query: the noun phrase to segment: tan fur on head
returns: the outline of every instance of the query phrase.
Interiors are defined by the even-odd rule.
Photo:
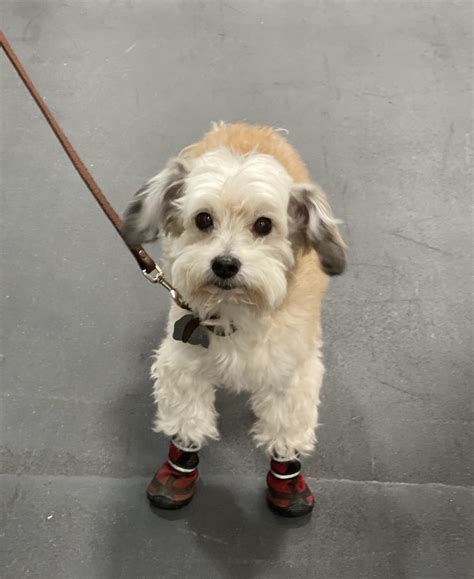
[[[189,146],[184,150],[185,156],[197,157],[211,150],[223,147],[228,149],[238,155],[246,155],[254,151],[274,157],[286,170],[295,183],[309,182],[310,178],[307,168],[298,154],[285,139],[274,129],[270,127],[244,124],[240,123],[226,124],[221,122],[213,127],[199,142]]]
[[[218,437],[213,402],[215,384],[223,384],[230,388],[249,390],[257,421],[253,431],[257,444],[282,457],[295,457],[297,452],[306,454],[314,447],[320,382],[324,371],[320,358],[320,305],[327,283],[327,275],[341,274],[345,266],[345,246],[325,194],[311,181],[307,168],[297,153],[277,130],[268,127],[218,123],[198,142],[187,147],[140,190],[125,213],[125,232],[132,243],[154,240],[161,230],[166,238],[165,249],[173,283],[203,321],[217,315],[225,327],[235,326],[238,331],[224,338],[211,335],[209,351],[172,340],[172,325],[182,314],[174,305],[171,311],[168,334],[157,355],[153,370],[158,408],[156,429],[177,436],[187,444],[202,445],[206,439]],[[224,258],[237,265],[230,279],[220,279],[215,264]],[[198,227],[198,215],[210,217],[211,226]],[[271,228],[264,233],[259,228],[267,225]]]

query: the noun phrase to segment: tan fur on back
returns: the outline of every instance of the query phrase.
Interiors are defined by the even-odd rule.
[[[297,258],[293,274],[288,286],[288,295],[281,307],[274,315],[274,319],[280,323],[284,322],[284,318],[295,321],[299,324],[300,329],[308,341],[318,339],[320,334],[320,305],[327,287],[327,277],[320,268],[317,254],[312,251]]]
[[[195,158],[209,151],[223,147],[227,148],[237,154],[243,155],[254,152],[273,156],[286,170],[296,183],[309,182],[310,178],[307,168],[299,155],[291,145],[277,131],[270,127],[244,124],[222,124],[217,126],[205,135],[202,140],[186,148],[185,154]],[[306,335],[308,340],[314,340],[318,338],[320,331],[320,304],[327,286],[327,277],[319,266],[319,259],[317,253],[313,250],[306,254],[297,256],[296,263],[289,282],[287,298],[280,308],[273,314],[274,321],[280,326],[299,324],[301,331]]]

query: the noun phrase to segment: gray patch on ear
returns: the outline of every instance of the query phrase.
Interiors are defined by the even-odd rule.
[[[345,247],[343,247],[335,240],[328,235],[315,244],[314,248],[318,254],[323,271],[330,276],[339,275],[343,273],[346,267],[346,254]]]
[[[306,250],[313,248],[318,254],[322,270],[329,275],[339,275],[345,270],[346,262],[346,246],[337,227],[338,221],[334,218],[331,208],[323,191],[313,184],[298,184],[292,189],[288,208],[290,219],[290,230],[294,244]]]
[[[189,171],[188,163],[183,159],[176,158],[169,161],[166,168],[139,189],[125,211],[123,216],[124,222],[122,231],[126,241],[130,245],[136,245],[157,240],[160,229],[163,228],[167,234],[179,234],[180,230],[178,210],[174,202],[183,195],[184,181]]]
[[[140,212],[142,208],[143,204],[142,200],[141,199],[137,199],[129,204],[128,209],[127,207],[128,214],[133,215]]]

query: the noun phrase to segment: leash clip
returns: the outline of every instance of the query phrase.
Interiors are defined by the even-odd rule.
[[[146,279],[147,279],[152,283],[159,283],[161,284],[163,280],[163,272],[155,263],[155,267],[151,272],[147,272],[147,270],[142,268],[142,272]]]
[[[158,283],[164,287],[169,292],[172,299],[180,308],[184,309],[189,310],[189,308],[182,298],[178,291],[165,279],[164,274],[161,268],[155,263],[154,269],[150,273],[146,269],[142,269],[142,272],[146,279],[153,283]]]

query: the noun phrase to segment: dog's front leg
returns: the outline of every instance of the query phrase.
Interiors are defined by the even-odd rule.
[[[157,353],[150,373],[155,380],[153,391],[154,399],[157,405],[157,409],[154,432],[162,432],[178,441],[185,447],[200,448],[208,438],[215,439],[219,437],[217,426],[217,414],[214,407],[215,395],[214,385],[200,372],[199,363],[184,350],[197,347],[184,345],[167,338]]]
[[[171,440],[167,461],[158,469],[147,489],[148,498],[155,506],[168,509],[175,509],[186,505],[193,498],[198,475],[198,451],[207,439],[218,439],[217,414],[214,407],[215,389],[213,385],[200,371],[198,358],[193,358],[190,351],[185,349],[195,347],[176,343],[170,339],[166,339],[157,354],[152,367],[152,376],[155,380],[153,393],[157,408],[154,430],[166,434]]]
[[[318,414],[319,395],[324,369],[319,357],[319,353],[315,353],[302,367],[296,370],[292,378],[285,384],[269,384],[257,389],[251,398],[251,405],[258,419],[252,430],[257,446],[263,446],[271,457],[271,467],[267,477],[267,498],[270,506],[280,514],[286,516],[299,516],[312,510],[314,501],[313,496],[301,472],[300,455],[307,455],[312,451],[316,442],[315,432]]]

